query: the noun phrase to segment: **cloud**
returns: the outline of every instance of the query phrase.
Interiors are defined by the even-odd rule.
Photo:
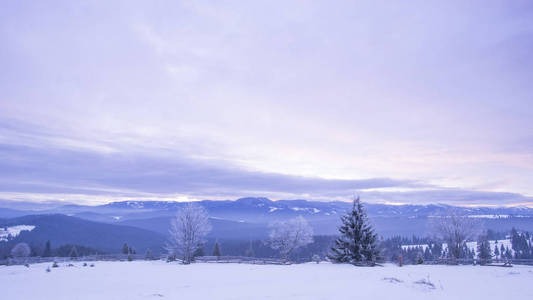
[[[332,5],[324,2],[228,1],[205,4],[193,1],[163,1],[159,6],[140,1],[119,3],[57,1],[53,3],[11,2],[0,9],[0,129],[2,190],[38,193],[109,194],[165,197],[175,193],[227,197],[266,193],[275,197],[309,197],[336,199],[357,190],[368,192],[372,189],[411,192],[452,187],[465,191],[510,192],[533,196],[532,109],[532,72],[533,10],[529,0],[503,4],[496,1],[450,1],[437,4],[421,1],[382,4],[374,1],[340,1]],[[411,201],[436,201],[447,197],[435,192]],[[478,200],[449,194],[454,202]],[[523,200],[502,195],[503,203]]]
[[[217,196],[231,194],[247,195],[260,193],[267,194],[285,193],[295,195],[306,194],[317,197],[329,194],[348,195],[357,190],[399,187],[414,187],[422,185],[413,181],[382,178],[355,180],[327,179],[288,175],[248,170],[234,166],[222,161],[208,161],[175,155],[171,156],[151,156],[144,153],[126,152],[103,153],[98,151],[87,151],[57,148],[37,148],[25,146],[0,145],[1,167],[4,173],[0,186],[2,191],[40,193],[68,193],[135,195],[152,194],[175,194]]]
[[[365,201],[380,203],[405,203],[414,204],[443,203],[459,205],[494,205],[531,204],[533,199],[516,193],[490,192],[441,187],[417,181],[386,178],[353,179],[332,179],[282,174],[247,169],[223,160],[195,158],[193,153],[161,151],[150,151],[145,149],[125,148],[121,145],[107,144],[115,151],[102,151],[100,145],[93,140],[94,147],[72,147],[78,143],[67,143],[53,135],[41,133],[42,129],[25,130],[26,125],[14,122],[12,126],[3,126],[4,138],[4,143],[0,144],[0,166],[2,173],[0,180],[0,198],[16,200],[45,201],[57,200],[80,203],[100,203],[123,200],[174,200],[231,199],[247,196],[265,196],[277,199],[344,200],[355,194],[361,195]],[[47,142],[40,140],[33,143],[18,137],[27,136],[46,138]]]
[[[361,196],[367,201],[372,202],[399,204],[432,204],[439,203],[462,206],[463,205],[486,206],[521,205],[528,206],[533,206],[533,197],[529,197],[516,193],[494,192],[468,190],[453,188],[440,188],[436,187],[429,190],[406,191],[400,192],[381,192],[377,191],[365,192],[361,192]]]

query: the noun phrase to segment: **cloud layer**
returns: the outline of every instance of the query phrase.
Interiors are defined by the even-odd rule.
[[[76,3],[68,0],[51,3],[8,2],[0,4],[0,176],[0,196],[13,199],[61,197],[83,201],[104,201],[113,197],[166,197],[219,198],[260,194],[277,198],[339,199],[358,191],[377,201],[479,203],[505,204],[530,202],[533,191],[533,85],[533,6],[530,1],[465,1],[380,3],[373,1],[339,1],[334,4],[322,2],[230,1],[203,3],[196,1],[162,1],[155,4],[141,1]]]

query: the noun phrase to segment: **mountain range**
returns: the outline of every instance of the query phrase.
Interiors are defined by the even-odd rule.
[[[170,220],[185,203],[166,201],[133,201],[113,202],[97,206],[51,203],[33,206],[29,203],[16,203],[0,200],[0,228],[18,225],[32,225],[36,228],[31,231],[23,231],[17,236],[12,238],[12,242],[20,241],[41,242],[51,240],[57,245],[62,243],[79,244],[112,252],[121,247],[122,243],[127,242],[135,246],[140,251],[151,248],[157,251],[161,249],[168,231]],[[265,198],[242,198],[237,200],[217,201],[207,200],[196,202],[207,210],[213,229],[207,237],[211,239],[240,240],[264,239],[268,236],[269,224],[302,215],[307,219],[317,235],[336,235],[340,217],[352,204],[348,202],[324,202],[301,200],[281,200],[275,201]],[[533,231],[533,208],[523,207],[454,207],[442,204],[426,205],[392,205],[365,203],[365,207],[371,221],[379,234],[386,237],[395,235],[410,236],[415,235],[422,236],[430,234],[429,225],[431,219],[446,214],[451,208],[461,214],[481,220],[487,229],[498,231],[506,231],[514,227],[529,231]]]

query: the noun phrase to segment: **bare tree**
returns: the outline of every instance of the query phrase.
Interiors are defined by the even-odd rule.
[[[203,207],[190,203],[188,203],[178,211],[175,218],[171,221],[171,225],[169,231],[170,236],[165,248],[169,253],[169,255],[179,257],[183,259],[183,263],[187,264],[192,261],[194,253],[202,243],[205,236],[211,229],[208,219],[207,213]]]
[[[280,252],[282,259],[286,261],[291,253],[298,248],[313,242],[313,231],[309,224],[301,215],[297,217],[287,221],[274,223],[272,226],[272,230],[269,236],[270,238],[269,243],[271,248]]]
[[[18,258],[24,258],[29,256],[31,252],[31,250],[28,244],[26,243],[18,243],[12,248],[11,253],[12,256]]]
[[[437,236],[447,243],[449,257],[456,259],[460,258],[461,251],[464,243],[469,240],[475,239],[481,231],[481,223],[477,220],[473,218],[469,218],[468,216],[460,215],[457,211],[452,209],[446,215],[433,218],[432,225],[434,231]]]

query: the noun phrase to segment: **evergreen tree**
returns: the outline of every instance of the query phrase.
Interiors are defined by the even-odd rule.
[[[495,245],[494,248],[494,254],[495,258],[498,258],[500,255],[500,253],[497,245]]]
[[[76,258],[78,257],[78,253],[76,247],[77,246],[73,246],[70,252],[70,258]]]
[[[129,254],[129,248],[127,244],[128,243],[124,243],[123,247],[122,248],[122,254]]]
[[[505,253],[505,257],[508,259],[512,259],[513,257],[511,250],[507,247],[506,248]]]
[[[479,236],[477,244],[478,259],[480,264],[483,265],[489,262],[492,257],[489,240],[488,241],[488,236],[485,234],[483,234]]]
[[[503,244],[503,242],[500,247],[500,252],[501,258],[504,258],[505,254],[505,248]]]
[[[145,256],[146,260],[151,260],[153,259],[153,255],[150,249],[147,249]]]
[[[245,256],[250,257],[254,257],[255,255],[255,253],[253,249],[253,245],[251,239],[250,242],[249,247],[245,252]]]
[[[335,240],[335,244],[332,248],[328,258],[337,263],[350,263],[354,264],[367,263],[373,264],[379,258],[379,252],[377,246],[377,236],[369,222],[367,216],[361,203],[359,197],[354,199],[352,209],[345,215],[341,217],[342,224],[339,228],[341,236]]]
[[[216,241],[214,246],[213,255],[214,256],[221,256],[221,252],[220,247],[218,241]]]
[[[42,255],[44,257],[50,257],[51,255],[51,245],[50,240],[48,240],[45,245],[45,248]]]

